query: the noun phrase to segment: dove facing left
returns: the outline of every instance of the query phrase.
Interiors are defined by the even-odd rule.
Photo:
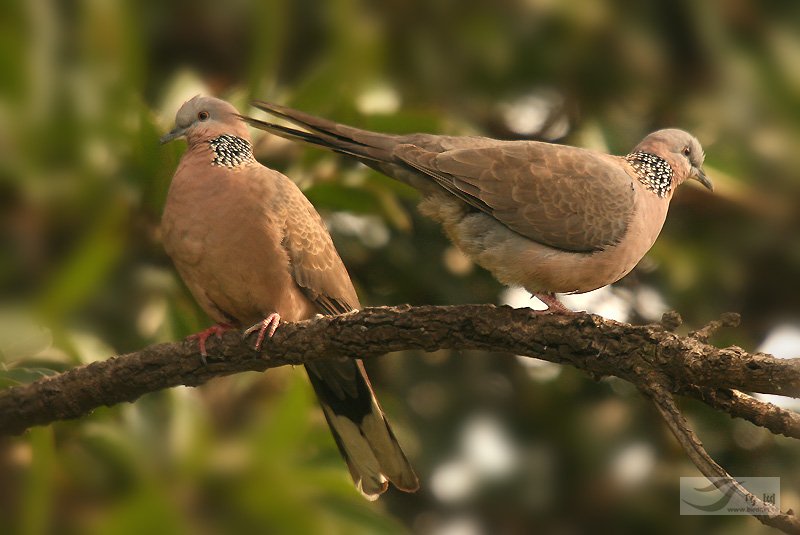
[[[249,133],[233,105],[213,97],[197,96],[184,103],[176,115],[175,128],[162,138],[162,143],[184,136],[189,143],[172,180],[162,218],[163,245],[195,299],[217,324],[194,336],[204,357],[207,337],[231,328],[251,327],[246,333],[258,331],[257,347],[277,329],[280,320],[299,321],[321,314],[339,314],[361,307],[346,269],[319,214],[291,179],[258,163],[253,155]],[[392,482],[399,490],[416,491],[419,482],[384,416],[360,360],[347,358],[320,360],[304,365],[336,442],[358,489],[369,499],[376,499]]]

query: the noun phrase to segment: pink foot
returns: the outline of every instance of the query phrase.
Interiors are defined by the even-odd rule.
[[[218,323],[200,332],[190,335],[187,339],[197,339],[201,355],[204,361],[207,356],[206,345],[206,341],[212,336],[220,338],[223,333],[234,328],[232,325],[225,323]]]
[[[244,333],[245,338],[254,332],[258,331],[257,339],[254,348],[259,351],[266,335],[270,339],[274,334],[278,327],[281,319],[279,313],[272,313],[266,317],[266,318],[247,329]]]
[[[572,311],[562,304],[555,295],[556,294],[545,292],[541,292],[532,294],[548,307],[544,312],[567,314],[572,313]]]

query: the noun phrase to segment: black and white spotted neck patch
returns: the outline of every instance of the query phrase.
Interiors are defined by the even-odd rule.
[[[672,186],[673,170],[666,160],[653,154],[644,152],[635,152],[627,155],[625,158],[632,166],[638,179],[648,190],[652,191],[662,198],[668,195]]]
[[[242,138],[233,135],[223,134],[208,141],[214,153],[215,157],[212,164],[232,168],[255,161],[250,142]]]

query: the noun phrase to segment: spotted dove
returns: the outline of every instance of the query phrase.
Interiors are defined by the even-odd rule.
[[[652,246],[661,230],[675,187],[692,177],[711,190],[712,184],[703,171],[704,152],[695,137],[678,129],[662,129],[646,136],[628,155],[620,157],[575,147],[532,141],[504,141],[481,137],[461,137],[424,134],[390,135],[358,129],[267,102],[256,101],[253,106],[300,126],[302,130],[249,117],[243,118],[253,126],[290,139],[308,142],[355,158],[378,171],[413,186],[422,192],[421,211],[442,224],[449,237],[461,250],[505,284],[523,287],[544,301],[553,312],[565,310],[553,293],[583,293],[613,283],[629,273]]]
[[[259,330],[258,347],[264,336],[271,336],[281,319],[295,322],[321,314],[340,314],[360,307],[354,287],[318,212],[289,178],[258,163],[253,156],[249,132],[231,104],[214,98],[197,96],[183,104],[177,113],[174,129],[162,138],[162,143],[184,136],[189,143],[170,185],[162,221],[164,246],[193,296],[217,325],[197,335],[203,355],[207,338],[228,328],[254,325],[247,331]],[[319,360],[305,366],[333,435],[358,489],[369,499],[374,499],[387,489],[389,480],[400,490],[415,491],[419,482],[397,441],[375,397],[361,361],[347,358],[339,360]]]

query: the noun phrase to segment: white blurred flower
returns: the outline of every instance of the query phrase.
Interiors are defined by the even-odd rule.
[[[758,352],[768,353],[778,358],[791,358],[800,357],[800,328],[795,324],[783,323],[773,328],[762,343],[757,349]],[[800,410],[800,400],[783,396],[764,394],[757,394],[757,397],[763,400],[774,404],[785,409],[794,410]]]
[[[467,462],[463,459],[455,459],[437,466],[434,470],[430,480],[431,490],[438,500],[445,503],[451,503],[463,501],[473,495],[478,485],[478,477],[474,468]]]
[[[636,442],[628,445],[618,452],[612,461],[611,468],[612,474],[617,481],[624,486],[629,487],[637,486],[646,480],[651,473],[655,465],[655,453],[651,445],[643,442]]]
[[[396,113],[401,104],[400,98],[396,90],[388,85],[380,83],[372,86],[357,96],[355,104],[359,112],[365,115],[381,114],[388,115]]]
[[[480,535],[484,533],[476,519],[470,516],[458,516],[445,521],[432,532],[432,535]]]
[[[491,478],[508,476],[518,464],[518,457],[516,449],[510,437],[498,418],[490,415],[478,415],[469,420],[464,427],[461,440],[464,458],[480,475]]]

